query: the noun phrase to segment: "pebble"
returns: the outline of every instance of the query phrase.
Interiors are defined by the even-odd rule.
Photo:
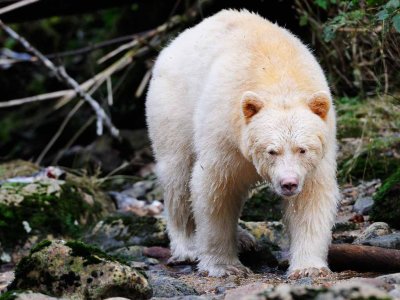
[[[385,248],[394,249],[400,249],[400,232],[396,233],[393,233],[388,235],[380,236],[364,241],[362,244],[367,245]]]
[[[358,198],[353,207],[353,211],[359,214],[364,215],[368,214],[372,208],[374,201],[372,197],[361,197],[363,198]]]
[[[354,242],[354,244],[363,244],[367,242],[371,239],[381,236],[384,236],[389,234],[392,233],[390,227],[387,223],[381,222],[377,222],[372,224],[364,230],[364,231]]]

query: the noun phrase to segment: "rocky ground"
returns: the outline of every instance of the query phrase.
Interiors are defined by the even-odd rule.
[[[343,268],[325,278],[305,278],[291,281],[286,278],[288,238],[281,220],[280,200],[268,191],[268,186],[259,186],[251,194],[240,225],[254,235],[258,243],[258,249],[240,255],[240,259],[255,272],[247,277],[233,276],[222,278],[210,278],[197,273],[193,264],[170,266],[166,263],[170,255],[163,214],[162,192],[151,172],[152,166],[147,164],[137,173],[143,174],[142,179],[129,182],[116,177],[106,187],[103,180],[62,170],[56,167],[40,168],[29,163],[19,161],[0,165],[0,294],[0,299],[103,299],[117,297],[132,299],[376,299],[400,299],[400,274],[386,274],[395,270],[385,271],[366,262],[365,272]],[[379,180],[371,180],[342,186],[342,197],[336,224],[333,234],[333,243],[374,246],[384,249],[400,249],[400,234],[398,230],[399,182],[395,174],[383,183]]]

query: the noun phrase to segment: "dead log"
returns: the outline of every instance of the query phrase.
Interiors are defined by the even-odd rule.
[[[352,270],[359,271],[391,272],[400,272],[400,250],[382,248],[378,247],[370,246],[346,244],[332,244],[329,249],[328,260],[330,268],[334,271]]]

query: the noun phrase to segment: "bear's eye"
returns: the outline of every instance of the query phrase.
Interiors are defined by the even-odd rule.
[[[277,151],[273,150],[269,150],[268,153],[273,156],[277,155]]]
[[[300,148],[299,151],[300,154],[305,154],[306,153],[306,149],[302,148]]]

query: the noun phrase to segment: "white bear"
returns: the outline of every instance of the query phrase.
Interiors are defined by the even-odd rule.
[[[157,165],[157,174],[165,192],[164,197],[168,218],[167,229],[171,240],[172,260],[199,260],[198,269],[214,277],[249,272],[238,260],[238,244],[248,248],[255,241],[247,232],[238,228],[238,219],[249,189],[253,184],[262,180],[269,182],[275,191],[285,199],[285,219],[290,235],[290,265],[288,273],[292,278],[311,275],[325,275],[328,271],[327,254],[338,201],[338,190],[336,178],[336,127],[335,114],[328,84],[319,64],[306,46],[290,32],[248,11],[224,10],[183,32],[162,51],[155,64],[146,102],[146,113],[149,132]]]

